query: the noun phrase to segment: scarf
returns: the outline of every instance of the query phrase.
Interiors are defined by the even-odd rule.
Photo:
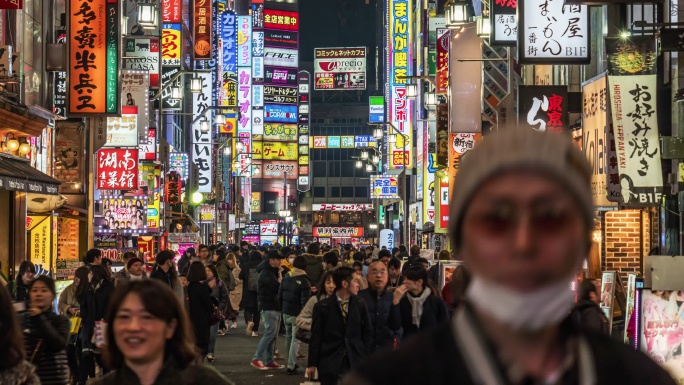
[[[423,305],[426,300],[431,294],[431,289],[426,286],[422,293],[417,298],[408,293],[407,298],[412,308],[412,318],[413,324],[420,328],[420,321],[422,316],[423,310]]]
[[[306,271],[295,267],[293,267],[291,271],[289,273],[290,276],[294,277],[304,275],[306,275]]]

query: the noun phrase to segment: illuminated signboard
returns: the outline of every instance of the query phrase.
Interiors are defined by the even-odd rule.
[[[381,175],[371,175],[371,198],[376,199],[399,199],[399,180],[397,176]]]
[[[213,37],[212,18],[212,2],[207,0],[194,0],[193,13],[194,17],[193,30],[194,43],[193,56],[194,60],[211,60],[211,49]]]
[[[264,29],[271,30],[271,29],[278,30],[299,31],[299,18],[298,13],[299,12],[269,9],[264,9]]]
[[[356,47],[354,48],[316,48],[314,56],[314,89],[319,90],[333,90],[366,89],[366,47]]]

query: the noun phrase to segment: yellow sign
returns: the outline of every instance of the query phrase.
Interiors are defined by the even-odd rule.
[[[254,159],[281,160],[297,160],[298,154],[298,143],[266,142],[253,142],[253,147]]]
[[[147,213],[147,224],[148,230],[155,229],[159,228],[160,204],[160,197],[158,192],[154,192],[154,200],[148,200]]]
[[[251,203],[251,212],[254,213],[260,213],[261,211],[261,193],[259,192],[252,192],[251,195],[252,198]]]
[[[41,266],[46,270],[50,270],[53,258],[51,257],[53,226],[52,216],[43,215],[41,216],[27,216],[27,236],[29,244],[30,261],[36,265]]]

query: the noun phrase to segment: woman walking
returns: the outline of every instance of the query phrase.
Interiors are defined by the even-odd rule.
[[[216,271],[218,272],[218,276],[223,283],[229,293],[235,290],[237,286],[236,279],[233,273],[233,269],[227,257],[225,249],[221,248],[216,251],[214,256],[215,260]],[[227,306],[222,310],[225,317],[225,322],[223,321],[220,323],[218,335],[224,335],[228,327],[227,322],[231,322],[236,328],[236,323],[239,307],[235,308],[229,299]]]
[[[234,289],[230,291],[230,300],[232,309],[235,311],[235,319],[229,319],[231,322],[231,329],[237,329],[237,317],[239,314],[240,304],[242,300],[243,286],[243,282],[240,278],[241,270],[238,263],[236,255],[233,253],[229,253],[226,258],[228,262],[231,273],[234,277],[235,285]]]
[[[437,326],[440,322],[448,320],[448,313],[446,305],[437,292],[428,281],[428,272],[422,265],[415,265],[406,270],[404,283],[394,291],[394,296],[393,303],[400,306],[401,319],[403,330],[403,339],[418,332]]]
[[[190,264],[187,278],[189,283],[187,288],[190,312],[189,313],[191,322],[195,335],[195,340],[197,351],[197,363],[202,363],[208,350],[210,339],[210,327],[209,318],[214,308],[210,296],[209,288],[203,283],[207,278],[204,265],[201,261],[195,261]]]
[[[333,295],[335,289],[335,285],[332,276],[332,269],[324,272],[318,285],[321,289],[317,291],[315,295],[311,296],[296,319],[296,325],[298,329],[302,329],[310,332],[313,320],[312,318],[314,305],[319,301]],[[308,343],[308,341],[300,341],[304,342]]]
[[[244,309],[245,321],[247,325],[246,335],[254,337],[258,336],[258,332],[260,317],[258,310],[258,302],[257,293],[258,277],[257,266],[262,262],[262,254],[258,251],[254,250],[250,252],[248,261],[245,265],[241,267],[240,278],[243,282],[242,307]]]
[[[170,288],[157,280],[139,280],[120,285],[115,292],[111,302],[111,307],[106,320],[108,324],[106,354],[108,366],[115,370],[93,384],[98,385],[144,384],[167,385],[189,385],[200,384],[235,385],[213,368],[201,365],[194,365],[195,351],[193,333],[187,317],[181,305]]]
[[[42,385],[65,385],[69,384],[66,347],[69,336],[69,321],[65,316],[54,314],[53,303],[56,298],[55,282],[47,276],[38,276],[31,284],[29,291],[30,305],[27,312],[22,314],[22,327],[24,331],[24,344],[26,353],[30,361],[36,366],[36,372]]]
[[[218,278],[218,274],[216,268],[212,265],[207,265],[205,268],[206,278],[206,284],[210,292],[210,296],[218,302],[221,313],[224,314],[230,306],[229,293],[223,281]],[[210,332],[207,359],[210,362],[214,362],[215,348],[220,321],[210,326]]]

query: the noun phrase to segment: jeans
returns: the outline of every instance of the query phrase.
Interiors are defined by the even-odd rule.
[[[210,327],[210,337],[208,349],[208,354],[214,354],[215,352],[215,348],[219,326],[220,322],[215,324]]]
[[[260,321],[260,318],[259,313],[256,308],[248,307],[247,306],[244,310],[245,323],[246,321],[247,325],[250,321],[254,323],[253,330],[253,332],[258,332],[259,325]]]
[[[260,312],[265,331],[257,347],[253,360],[260,360],[266,365],[274,362],[274,352],[278,329],[280,324],[280,312],[273,310],[265,310]]]
[[[295,369],[297,353],[300,343],[300,341],[295,338],[297,332],[296,319],[298,317],[285,314],[283,314],[284,324],[285,322],[286,340],[286,351],[288,352],[287,367],[289,369]]]

